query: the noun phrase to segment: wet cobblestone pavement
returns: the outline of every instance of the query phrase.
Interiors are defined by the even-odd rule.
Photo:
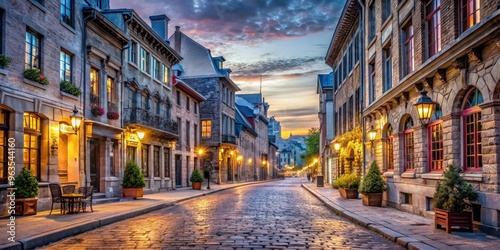
[[[336,215],[300,186],[301,179],[289,179],[284,181],[269,182],[257,185],[246,186],[228,190],[183,202],[171,207],[116,223],[45,246],[43,249],[404,249],[399,246],[370,231],[345,220]]]

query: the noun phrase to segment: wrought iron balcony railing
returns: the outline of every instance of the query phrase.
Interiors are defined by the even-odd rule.
[[[126,125],[131,124],[138,124],[151,127],[156,129],[165,131],[172,134],[178,135],[178,124],[174,121],[148,111],[140,108],[124,108],[123,120]]]
[[[222,137],[222,141],[223,143],[227,143],[236,144],[236,136],[227,134],[223,134]]]

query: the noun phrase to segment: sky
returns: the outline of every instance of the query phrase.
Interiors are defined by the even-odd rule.
[[[317,75],[329,73],[331,69],[324,60],[338,20],[346,0],[146,0],[110,0],[111,8],[126,8],[133,9],[150,25],[149,16],[163,14],[169,17],[169,37],[175,30],[175,26],[180,26],[182,32],[212,51],[212,56],[223,56],[226,60],[223,68],[230,68],[232,72],[230,77],[242,90],[236,94],[259,93],[262,78],[262,94],[269,105],[268,116],[274,116],[281,125],[283,138],[287,138],[291,133],[295,135],[306,134],[311,127],[319,127],[318,113],[319,109],[319,98],[317,94]]]

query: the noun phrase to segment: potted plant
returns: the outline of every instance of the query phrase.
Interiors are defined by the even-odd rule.
[[[4,55],[2,54],[0,54],[0,68],[7,69],[9,66],[12,60],[12,58]]]
[[[386,183],[383,179],[377,163],[373,161],[367,174],[363,177],[358,191],[362,193],[362,201],[363,205],[372,206],[382,206],[382,195],[386,188]]]
[[[435,227],[435,228],[439,228],[442,226],[446,227],[446,232],[450,233],[452,227],[462,227],[467,228],[471,231],[473,231],[472,220],[472,207],[471,202],[477,200],[477,193],[473,188],[471,184],[466,182],[459,174],[458,170],[452,165],[448,165],[444,175],[444,180],[438,182],[436,186],[436,190],[434,194]]]
[[[75,96],[79,96],[81,94],[81,90],[73,84],[71,82],[64,80],[66,81],[61,81],[60,90],[64,92]]]
[[[358,188],[360,184],[361,178],[356,173],[352,173],[350,174],[346,174],[341,176],[335,180],[333,186],[338,189],[341,196],[342,197],[346,199],[357,199],[359,195]]]
[[[37,204],[38,198],[36,198],[39,191],[38,182],[36,178],[28,168],[23,168],[17,177],[16,176],[14,181],[15,193],[15,215],[35,215],[37,212]]]
[[[109,111],[108,113],[107,111],[107,118],[111,120],[118,120],[120,116],[119,116],[118,112],[113,111]]]
[[[122,186],[123,188],[123,193],[124,197],[131,197],[135,199],[138,197],[143,197],[143,189],[146,185],[144,178],[144,176],[141,171],[139,167],[135,161],[128,161],[125,168]]]
[[[91,108],[91,112],[95,117],[99,117],[103,115],[105,112],[104,108],[103,108],[99,106],[92,106]]]
[[[201,189],[201,185],[204,180],[203,174],[199,168],[195,168],[192,173],[190,179],[190,180],[192,183],[192,188],[196,190],[200,190]]]
[[[43,85],[48,85],[49,83],[48,79],[43,75],[41,73],[40,69],[34,68],[30,69],[25,70],[24,74],[23,74],[26,79],[36,82]]]

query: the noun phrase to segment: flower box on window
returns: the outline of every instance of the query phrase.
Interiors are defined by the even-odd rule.
[[[120,116],[119,116],[118,112],[113,111],[109,111],[107,114],[107,118],[113,120],[118,120]]]
[[[9,66],[11,62],[12,58],[4,55],[0,54],[0,68],[7,69]]]
[[[81,94],[81,90],[70,82],[68,81],[61,81],[60,90],[64,92],[75,96],[79,96]]]
[[[105,110],[101,107],[97,106],[93,106],[91,109],[91,113],[96,117],[98,117],[102,116],[105,112]]]
[[[48,85],[49,83],[48,79],[43,75],[41,73],[40,69],[32,68],[34,69],[29,69],[25,70],[24,74],[23,74],[25,78],[29,80],[34,81],[43,85]]]

